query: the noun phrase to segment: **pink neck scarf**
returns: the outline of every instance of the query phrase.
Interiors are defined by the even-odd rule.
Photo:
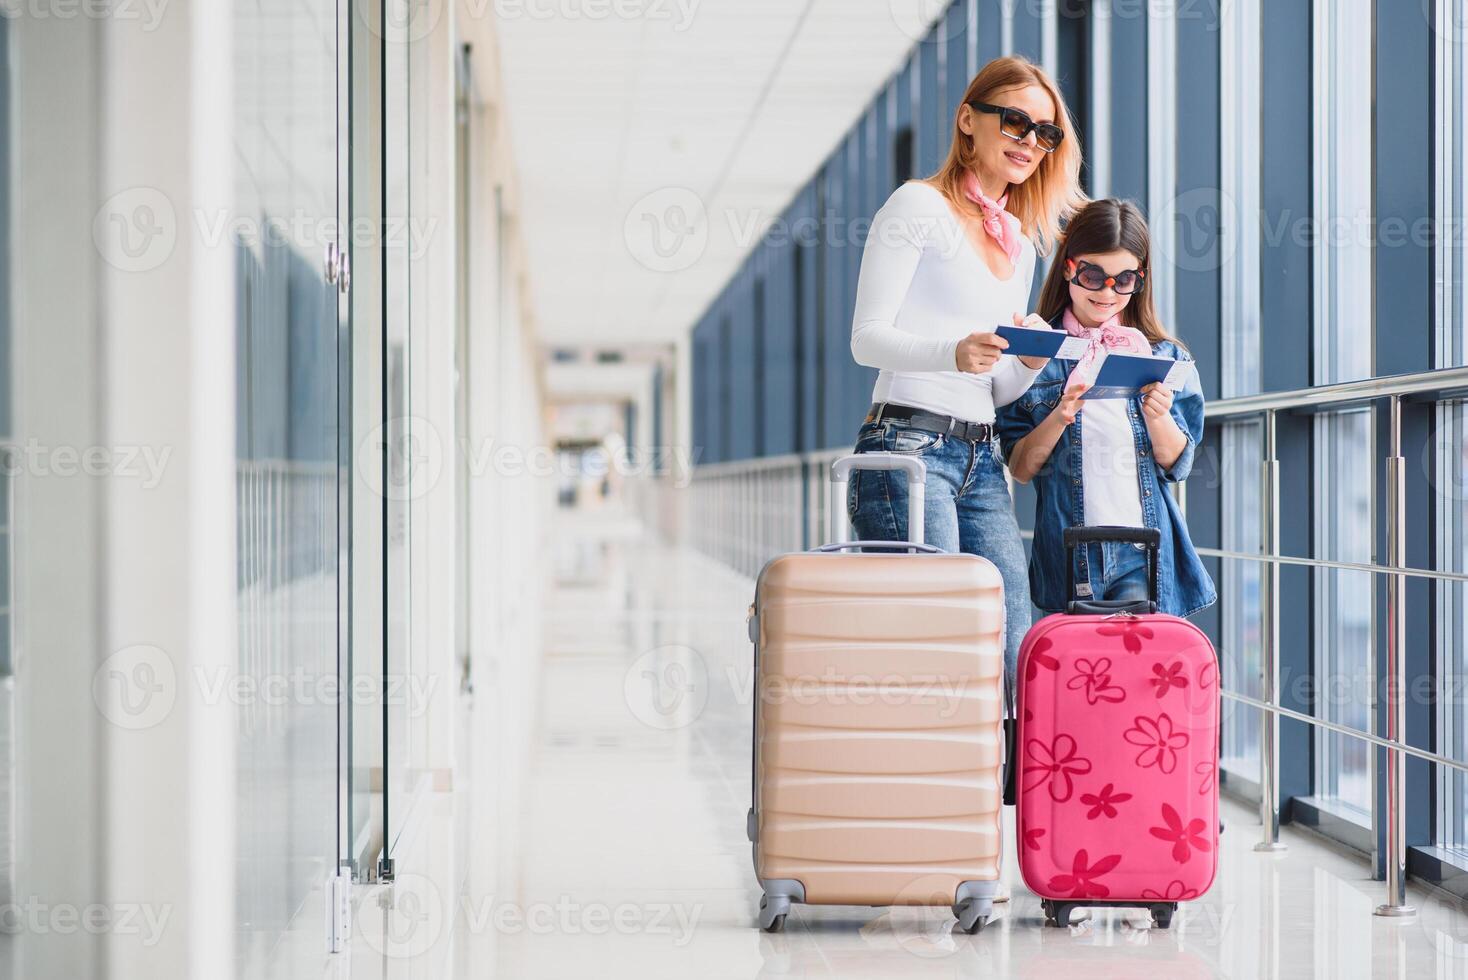
[[[1111,317],[1097,327],[1089,328],[1080,323],[1068,306],[1063,312],[1063,326],[1068,335],[1086,338],[1091,342],[1088,350],[1078,361],[1065,382],[1067,388],[1081,381],[1093,383],[1104,350],[1147,355],[1151,354],[1151,346],[1139,330],[1121,324],[1119,314]]]
[[[974,174],[970,171],[966,176],[964,184],[965,196],[981,208],[983,215],[983,227],[986,233],[997,242],[1008,257],[1012,266],[1017,262],[1022,250],[1017,218],[1005,210],[1007,195],[1002,195],[997,201],[984,195]]]

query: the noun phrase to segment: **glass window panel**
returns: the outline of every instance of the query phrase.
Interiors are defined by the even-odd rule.
[[[1468,11],[1461,0],[1438,0],[1438,15],[1442,22],[1437,33],[1436,124],[1436,216],[1439,233],[1435,236],[1438,324],[1438,367],[1468,364],[1468,329],[1463,290],[1468,253],[1465,243],[1464,195],[1468,187],[1468,157],[1464,145],[1465,127],[1464,112],[1468,105],[1468,73],[1465,69],[1465,44],[1468,40]]]
[[[1221,205],[1223,212],[1219,231],[1221,252],[1221,385],[1224,398],[1253,394],[1261,391],[1260,332],[1260,230],[1258,216],[1261,210],[1260,160],[1261,142],[1259,40],[1261,8],[1258,0],[1239,0],[1222,11],[1220,105]]]
[[[1468,319],[1464,291],[1466,264],[1464,198],[1468,188],[1468,154],[1465,150],[1465,109],[1468,105],[1468,72],[1464,68],[1468,21],[1462,0],[1438,0],[1436,103],[1436,216],[1439,233],[1435,237],[1437,336],[1437,367],[1452,367],[1468,363]],[[1441,404],[1437,410],[1434,477],[1435,501],[1440,515],[1436,521],[1436,567],[1447,571],[1468,572],[1465,500],[1468,483],[1465,402]],[[1465,610],[1465,586],[1459,582],[1436,582],[1435,587],[1439,690],[1444,693],[1437,710],[1438,744],[1442,753],[1461,759],[1468,758],[1468,712],[1462,694],[1468,684],[1468,614]],[[1439,846],[1468,852],[1468,778],[1458,771],[1437,766],[1438,810],[1434,836]]]
[[[1468,683],[1468,593],[1463,582],[1443,581],[1436,582],[1437,635],[1440,691],[1438,717],[1440,753],[1459,759],[1468,758],[1468,716],[1463,695]],[[1454,402],[1439,406],[1435,491],[1443,518],[1437,524],[1438,567],[1449,572],[1468,572],[1468,526],[1464,504],[1468,482],[1468,403]],[[1436,837],[1440,846],[1468,851],[1468,776],[1458,770],[1438,766],[1439,808]]]
[[[413,268],[408,234],[386,234],[379,250],[384,264],[385,392],[389,491],[386,502],[387,538],[384,558],[387,587],[384,593],[386,609],[385,675],[389,685],[400,685],[414,676],[412,611],[414,594],[413,513],[423,477],[422,456],[432,437],[414,415],[412,392]],[[383,170],[385,229],[411,229],[421,191],[414,183],[414,158],[425,131],[411,124],[426,90],[417,77],[423,45],[412,33],[406,0],[386,0],[382,10],[387,43],[383,45]],[[409,699],[387,690],[382,695],[387,740],[384,825],[389,859],[405,824],[422,770],[412,765],[416,749]]]
[[[1371,681],[1375,576],[1365,571],[1318,568],[1313,570],[1315,597],[1315,663],[1318,685],[1317,716],[1364,731],[1371,729]],[[1373,498],[1375,459],[1369,408],[1320,416],[1316,421],[1315,499],[1317,556],[1331,560],[1368,563],[1373,560]],[[1370,822],[1370,762],[1367,744],[1359,739],[1322,730],[1316,732],[1316,795],[1336,806],[1345,816]]]
[[[326,282],[322,254],[337,215],[336,7],[322,0],[282,6],[241,5],[234,8],[234,201],[239,230],[232,242],[236,277],[237,423],[236,427],[238,672],[257,692],[315,690],[337,676],[338,548],[338,322],[335,287]],[[337,851],[337,708],[331,698],[262,695],[246,698],[237,711],[238,854],[236,862],[239,976],[270,976],[272,956],[297,914],[335,870]]]
[[[1261,667],[1261,593],[1263,565],[1251,561],[1225,560],[1222,567],[1221,604],[1223,646],[1220,652],[1225,689],[1256,698],[1264,697]],[[1223,547],[1226,551],[1257,553],[1261,550],[1259,495],[1262,482],[1263,429],[1258,421],[1229,424],[1222,429],[1225,480],[1223,490]],[[1221,766],[1254,783],[1259,780],[1259,746],[1261,719],[1257,709],[1225,700]]]
[[[1362,108],[1372,105],[1372,73],[1361,68],[1371,63],[1371,27],[1373,16],[1371,0],[1338,0],[1316,4],[1314,37],[1317,80],[1314,108],[1315,183],[1314,222],[1316,317],[1314,381],[1319,384],[1363,378],[1372,374],[1371,312],[1373,287],[1371,257],[1372,175],[1371,127],[1363,124]]]
[[[1371,73],[1360,68],[1371,63],[1372,8],[1368,0],[1339,0],[1315,5],[1313,31],[1315,85],[1312,105],[1314,162],[1314,383],[1324,384],[1368,377],[1373,371],[1371,314],[1373,299],[1370,235],[1372,207],[1371,128],[1361,125],[1361,107],[1372,104]],[[1314,568],[1314,660],[1320,717],[1363,730],[1370,728],[1372,648],[1375,580],[1369,572]],[[1341,561],[1373,561],[1373,491],[1375,471],[1370,409],[1319,416],[1315,421],[1314,522],[1316,556]],[[1315,739],[1314,791],[1319,801],[1346,818],[1370,823],[1371,771],[1366,742],[1317,729]]]

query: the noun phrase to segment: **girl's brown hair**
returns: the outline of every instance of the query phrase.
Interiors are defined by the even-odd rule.
[[[1004,56],[991,61],[971,80],[961,103],[955,110],[951,147],[943,166],[929,179],[960,213],[981,217],[980,209],[964,194],[964,184],[975,163],[971,137],[962,132],[959,122],[965,104],[973,102],[993,102],[998,92],[1037,84],[1048,93],[1056,108],[1055,124],[1067,135],[1053,153],[1044,153],[1036,171],[1025,183],[1009,187],[1007,209],[1019,219],[1023,233],[1034,241],[1038,252],[1044,254],[1059,235],[1061,221],[1087,201],[1079,185],[1082,154],[1074,123],[1060,91],[1043,69],[1021,56]]]
[[[1120,313],[1121,322],[1140,331],[1151,344],[1170,341],[1181,346],[1181,342],[1167,333],[1157,318],[1152,297],[1150,258],[1150,236],[1147,223],[1138,207],[1130,201],[1114,199],[1092,201],[1071,217],[1065,229],[1040,294],[1038,306],[1039,315],[1052,322],[1071,304],[1067,260],[1077,256],[1123,250],[1135,256],[1144,275],[1141,286]]]

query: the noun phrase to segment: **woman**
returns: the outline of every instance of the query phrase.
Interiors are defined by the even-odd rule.
[[[1024,554],[1001,461],[994,443],[995,409],[1020,397],[1046,360],[1002,355],[1006,342],[992,331],[999,324],[1047,326],[1038,316],[1025,317],[1039,248],[1055,241],[1061,220],[1085,201],[1078,184],[1081,156],[1071,119],[1058,88],[1040,68],[1020,57],[1003,57],[987,64],[971,82],[956,112],[952,145],[944,166],[932,177],[898,187],[875,217],[863,254],[852,332],[852,352],[858,363],[880,369],[870,412],[858,434],[856,451],[920,454],[927,464],[926,541],[944,550],[982,555],[995,563],[1003,578],[1006,600],[1005,676],[1011,683],[1020,642],[1030,623],[1030,601]],[[857,539],[892,540],[906,536],[908,494],[901,474],[860,470],[849,484],[848,509]]]

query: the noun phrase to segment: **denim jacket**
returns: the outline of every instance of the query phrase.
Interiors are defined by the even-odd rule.
[[[1137,451],[1139,486],[1145,525],[1162,531],[1158,572],[1159,610],[1186,617],[1216,601],[1216,590],[1191,541],[1186,524],[1171,493],[1164,490],[1163,484],[1183,481],[1188,476],[1204,430],[1204,398],[1195,370],[1183,390],[1175,393],[1171,413],[1188,442],[1170,469],[1156,464],[1138,395],[1130,399],[1128,414]],[[1063,528],[1084,525],[1082,444],[1085,410],[1064,431],[1034,482],[1038,494],[1029,570],[1033,603],[1047,613],[1064,609],[1067,602]],[[1020,398],[997,411],[996,425],[1003,455],[1007,461],[1016,444],[1050,414],[1058,403],[1075,360],[1052,358]],[[1086,548],[1077,548],[1072,556],[1077,592],[1090,593]],[[1154,355],[1190,361],[1190,355],[1171,341],[1151,345]]]

